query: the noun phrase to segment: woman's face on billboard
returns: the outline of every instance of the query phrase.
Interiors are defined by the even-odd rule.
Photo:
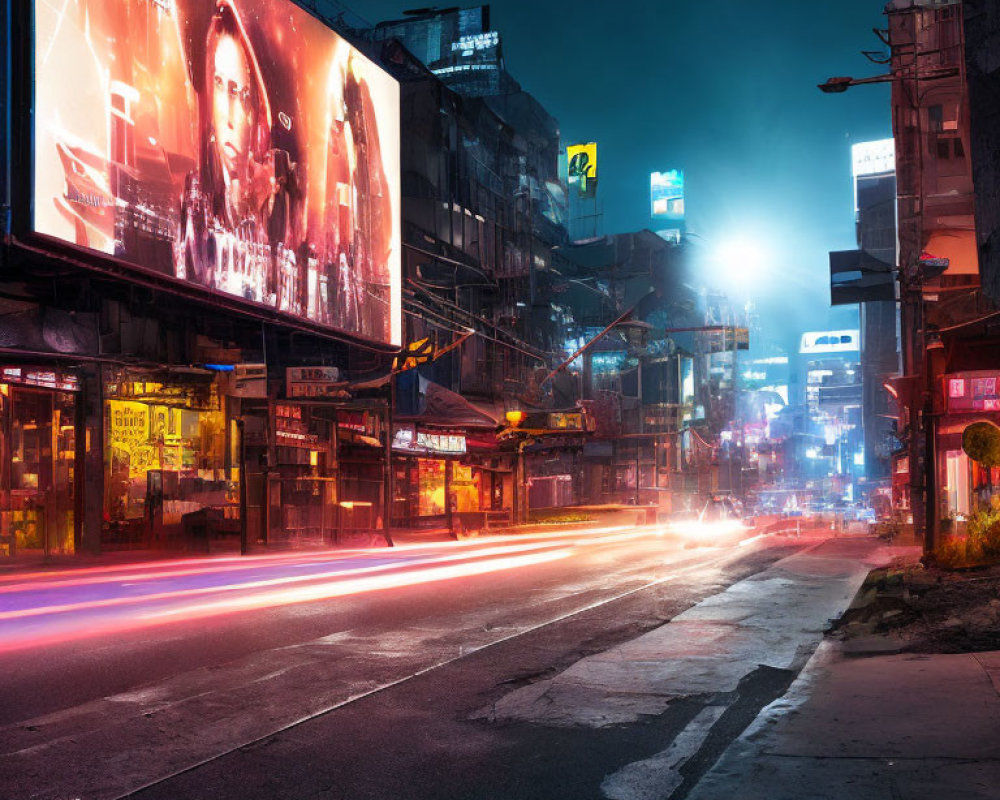
[[[211,124],[224,169],[230,177],[238,177],[246,170],[253,120],[253,110],[251,106],[251,71],[246,54],[241,44],[230,35],[222,35],[218,39],[214,56],[214,70]]]

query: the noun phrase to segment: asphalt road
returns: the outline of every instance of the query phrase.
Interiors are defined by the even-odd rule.
[[[638,724],[586,729],[490,721],[488,709],[500,697],[659,626],[691,606],[804,547],[803,540],[772,537],[741,546],[691,548],[648,527],[613,531],[577,531],[351,553],[301,554],[258,559],[147,565],[143,568],[26,576],[0,584],[0,796],[16,798],[264,798],[601,797],[601,779],[616,769],[662,749],[703,711],[704,705],[680,701]],[[749,720],[792,676],[768,672],[749,677],[743,696]]]

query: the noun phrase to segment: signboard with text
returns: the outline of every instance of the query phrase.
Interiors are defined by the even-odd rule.
[[[233,397],[262,399],[267,397],[267,364],[260,363],[258,364],[238,364],[234,366],[231,382],[230,393]]]
[[[294,404],[275,404],[274,409],[274,424],[276,444],[280,446],[304,448],[310,449],[319,446],[319,437],[310,431],[308,423],[304,418],[302,407]]]
[[[392,448],[395,451],[426,455],[461,455],[467,452],[467,442],[464,434],[430,432],[418,430],[412,426],[399,426],[394,428]]]
[[[1000,412],[1000,374],[985,372],[969,373],[944,376],[948,413],[991,412]]]
[[[340,377],[339,369],[335,367],[317,366],[315,367],[291,367],[286,369],[286,396],[290,399],[342,399],[345,394],[343,383]]]
[[[34,368],[12,367],[4,367],[0,373],[0,382],[68,391],[78,391],[80,387],[79,379],[74,374],[57,370]]]

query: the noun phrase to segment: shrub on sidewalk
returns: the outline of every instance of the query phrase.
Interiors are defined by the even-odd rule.
[[[967,524],[965,536],[950,537],[944,541],[935,549],[934,556],[937,565],[947,568],[987,565],[1000,563],[1000,510],[994,505],[989,508],[977,512],[970,517]]]
[[[530,517],[531,522],[539,524],[549,524],[556,525],[595,521],[595,516],[580,512],[553,512],[543,511],[541,512],[531,512]]]

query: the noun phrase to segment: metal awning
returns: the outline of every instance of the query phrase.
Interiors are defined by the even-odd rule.
[[[420,377],[421,413],[413,415],[397,416],[396,421],[418,424],[422,426],[455,429],[477,429],[496,430],[502,423],[489,412],[494,409],[472,403],[461,395],[433,382]]]

